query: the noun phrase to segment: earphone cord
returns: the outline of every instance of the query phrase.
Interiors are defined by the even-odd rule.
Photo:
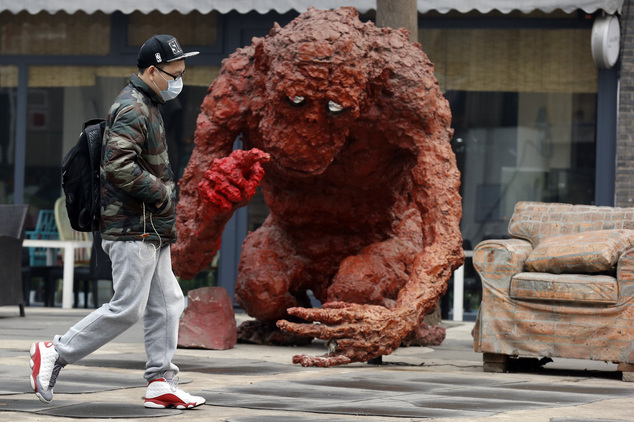
[[[158,249],[155,244],[151,243],[149,244],[153,249],[152,255],[146,259],[142,255],[142,248],[146,238],[149,237],[149,233],[146,232],[146,222],[145,203],[142,203],[143,217],[143,234],[141,235],[142,239],[142,243],[140,247],[138,252],[140,259],[147,261],[151,260],[155,257],[157,252],[162,246],[162,240],[160,236],[153,223],[152,216],[151,212],[149,215],[150,222],[154,231],[158,238],[159,242]],[[150,246],[146,246],[147,249],[150,249]]]

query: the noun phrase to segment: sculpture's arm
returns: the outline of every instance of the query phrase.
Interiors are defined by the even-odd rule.
[[[187,279],[193,277],[209,263],[217,252],[224,227],[237,208],[244,205],[253,194],[263,175],[263,171],[260,162],[268,159],[265,154],[258,152],[232,151],[234,141],[244,128],[248,113],[249,67],[240,65],[248,62],[249,50],[240,50],[225,61],[223,71],[211,86],[204,100],[198,117],[195,138],[196,146],[179,184],[179,198],[176,224],[178,239],[171,249],[173,268],[176,274]]]
[[[203,216],[204,205],[199,194],[198,185],[204,181],[204,173],[210,168],[214,159],[224,157],[230,154],[235,134],[215,127],[208,121],[209,117],[202,112],[198,119],[198,128],[196,136],[197,145],[194,150],[182,177],[179,182],[179,200],[177,206],[177,217],[176,226],[178,235],[177,242],[170,248],[174,273],[186,279],[192,278],[211,261],[219,248],[223,229],[231,214],[219,215],[208,221],[204,221]],[[214,151],[205,144],[199,144],[202,136],[206,137],[212,135],[216,140],[216,147]]]
[[[462,247],[462,238],[459,225],[462,214],[461,199],[459,193],[460,177],[450,145],[451,129],[439,129],[435,134],[440,134],[426,143],[425,150],[418,157],[419,162],[412,172],[414,184],[413,193],[415,202],[421,214],[424,246],[414,260],[414,266],[407,283],[400,292],[395,309],[401,318],[408,320],[413,328],[421,322],[423,317],[434,310],[441,296],[446,292],[448,280],[455,269],[462,265],[464,258]]]
[[[464,260],[460,222],[462,215],[461,198],[459,193],[460,175],[451,145],[453,133],[451,126],[451,112],[449,104],[442,94],[432,73],[433,67],[425,55],[420,54],[415,65],[402,67],[396,71],[389,72],[387,82],[376,81],[393,95],[381,97],[380,102],[390,104],[382,109],[394,110],[391,115],[384,113],[378,115],[376,125],[380,130],[390,134],[387,141],[412,152],[417,161],[410,171],[410,177],[412,182],[411,195],[422,221],[423,247],[414,259],[409,279],[399,293],[394,311],[409,331],[419,324],[425,315],[433,311],[439,299],[447,290],[447,282],[453,271],[461,265]]]

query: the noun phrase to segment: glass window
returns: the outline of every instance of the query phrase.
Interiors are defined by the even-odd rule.
[[[424,50],[434,64],[436,77],[451,106],[454,135],[452,142],[461,176],[463,215],[461,226],[465,250],[471,250],[483,239],[508,237],[507,228],[516,202],[525,200],[590,204],[594,202],[597,95],[598,72],[591,57],[589,29],[421,29],[419,38]],[[465,263],[464,313],[467,319],[474,319],[480,300],[481,285],[469,257]],[[445,319],[451,296],[451,289],[442,304]]]
[[[465,239],[472,247],[485,238],[505,235],[516,201],[527,200],[591,203],[594,199],[594,158],[596,115],[596,96],[598,72],[591,57],[589,29],[434,29],[419,31],[421,44],[435,66],[435,73],[452,109],[454,133],[453,143],[462,177],[463,215],[462,230]]]
[[[62,158],[76,142],[82,123],[90,118],[99,117],[105,118],[114,99],[129,80],[130,75],[138,70],[134,67],[80,66],[30,66],[29,71],[29,82],[27,102],[25,193],[24,202],[31,204],[30,211],[36,218],[40,209],[52,209],[55,201],[61,195],[60,170]],[[185,85],[182,92],[176,99],[165,104],[161,109],[165,122],[171,166],[178,177],[182,174],[193,148],[193,136],[200,107],[209,85],[218,73],[218,67],[188,67],[184,80]]]
[[[14,66],[0,66],[0,204],[13,204],[14,182],[16,136],[16,112],[18,69]]]
[[[0,54],[33,55],[107,55],[110,49],[110,16],[99,12],[90,15],[80,12],[71,15],[61,12],[52,15],[46,12],[42,12],[35,15],[24,12],[15,15],[6,11],[0,13]]]

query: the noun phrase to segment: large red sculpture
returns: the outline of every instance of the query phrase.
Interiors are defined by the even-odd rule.
[[[265,323],[275,324],[287,333],[329,340],[330,354],[321,357],[296,356],[294,361],[303,365],[327,366],[367,360],[392,352],[435,306],[446,289],[446,281],[463,260],[460,231],[461,203],[458,192],[459,174],[451,147],[450,108],[440,91],[430,62],[418,44],[409,44],[407,31],[376,27],[373,23],[362,23],[353,7],[332,11],[308,10],[282,29],[277,24],[266,38],[254,38],[252,45],[237,51],[226,60],[202,105],[196,133],[196,147],[181,182],[177,224],[178,240],[172,251],[175,273],[189,279],[210,262],[217,250],[223,227],[235,210],[247,202],[260,180],[270,215],[262,226],[244,241],[235,297],[248,314]],[[309,309],[308,288],[323,304],[322,309]],[[236,136],[241,135],[247,151],[231,151]]]

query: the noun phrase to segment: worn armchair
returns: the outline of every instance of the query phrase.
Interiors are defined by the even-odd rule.
[[[506,371],[509,357],[525,356],[536,357],[557,357],[598,360],[618,363],[618,370],[623,372],[623,380],[634,381],[634,225],[634,208],[618,208],[532,202],[518,202],[508,228],[511,239],[482,241],[474,250],[473,264],[482,278],[483,296],[474,333],[474,350],[483,353],[484,370],[494,372]]]
[[[0,305],[18,305],[20,310],[20,315],[24,317],[24,299],[22,281],[22,244],[24,237],[24,228],[28,207],[27,205],[0,205],[0,288],[2,292],[0,295]]]

